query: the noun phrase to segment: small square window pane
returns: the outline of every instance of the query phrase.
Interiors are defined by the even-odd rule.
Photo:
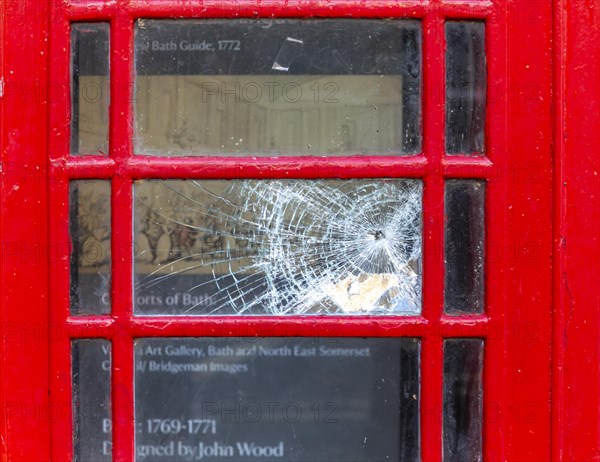
[[[111,279],[111,186],[110,181],[100,180],[75,180],[70,183],[70,219],[71,255],[70,288],[71,314],[78,315],[109,314],[111,309],[110,293]]]
[[[73,442],[74,462],[112,462],[111,377],[111,342],[103,339],[80,339],[72,341],[72,368],[73,412]]]
[[[448,154],[476,155],[484,152],[486,106],[487,70],[485,48],[485,23],[470,21],[448,21],[446,25],[446,149]]]
[[[485,182],[474,180],[447,180],[445,189],[445,311],[452,315],[484,313],[484,296],[485,280],[484,276],[485,222]]]
[[[444,341],[443,427],[443,462],[462,462],[467,461],[478,462],[482,461],[483,390],[482,380],[484,341],[480,339],[466,339],[449,339]]]
[[[73,23],[71,29],[71,154],[79,154],[108,155],[109,103],[110,99],[109,88],[109,23]]]

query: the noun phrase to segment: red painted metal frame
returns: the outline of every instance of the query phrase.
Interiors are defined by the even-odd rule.
[[[600,460],[600,120],[600,2],[570,2],[558,0],[555,13],[556,52],[555,57],[555,137],[556,141],[555,164],[555,202],[554,231],[555,263],[554,280],[555,304],[553,346],[553,404],[552,459],[568,462]]]
[[[3,175],[2,218],[19,219],[19,225],[1,223],[2,244],[32,242],[56,251],[53,256],[23,263],[21,250],[2,259],[2,326],[30,326],[40,323],[46,336],[38,343],[26,338],[22,344],[2,333],[1,403],[32,403],[60,410],[55,416],[33,420],[27,407],[17,415],[5,413],[0,421],[1,449],[10,461],[64,461],[72,459],[70,343],[73,338],[107,338],[113,342],[113,460],[132,461],[134,452],[133,391],[133,340],[145,336],[417,336],[422,338],[422,390],[421,401],[422,451],[424,461],[441,460],[442,340],[448,337],[482,337],[486,339],[484,378],[484,460],[550,461],[550,356],[552,285],[552,177],[551,56],[552,4],[527,0],[285,1],[76,1],[43,2],[28,0],[19,2],[12,19],[20,28],[6,29],[4,63],[6,85],[25,83],[13,98],[4,98],[2,109],[13,117],[2,122],[2,165],[13,162],[21,173],[42,169],[37,182],[23,180],[22,175]],[[232,158],[163,158],[134,156],[132,138],[133,25],[137,17],[406,17],[422,19],[424,64],[423,119],[423,155],[402,158],[382,157],[246,159]],[[424,287],[422,316],[407,318],[269,318],[183,317],[137,318],[132,316],[132,182],[140,178],[354,178],[359,177],[422,177],[424,182]],[[112,183],[113,266],[112,315],[104,317],[71,317],[69,311],[68,181],[83,178],[109,179]],[[444,20],[470,18],[486,20],[489,94],[485,158],[444,157]],[[445,178],[478,178],[487,180],[486,221],[486,315],[470,317],[443,316],[443,187]],[[74,21],[109,21],[111,26],[111,56],[110,157],[69,157],[69,24]],[[43,95],[32,104],[22,104],[35,81]],[[30,16],[43,4],[47,6],[37,23]],[[27,203],[27,219],[19,215]],[[29,369],[22,367],[26,358],[32,363]]]
[[[48,246],[47,141],[48,128],[46,95],[48,54],[47,43],[47,27],[48,15],[40,11],[40,2],[25,1],[18,4],[0,1],[0,59],[0,83],[2,87],[0,102],[2,117],[0,121],[0,244],[1,248],[0,295],[0,461],[49,461],[50,442],[49,420],[60,416],[66,410],[50,404],[48,385],[49,368],[47,359],[49,347],[48,298]]]

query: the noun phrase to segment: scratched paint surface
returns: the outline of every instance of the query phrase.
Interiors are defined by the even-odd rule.
[[[150,180],[139,182],[135,188],[135,314],[293,315],[304,314],[419,314],[421,309],[421,245],[422,183],[417,180],[240,180],[233,181]]]

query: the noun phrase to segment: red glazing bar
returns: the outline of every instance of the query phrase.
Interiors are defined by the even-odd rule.
[[[114,321],[113,331],[117,332],[121,335],[113,335],[113,366],[112,370],[113,408],[113,460],[132,460],[133,444],[133,422],[130,418],[132,411],[127,408],[131,403],[123,401],[123,389],[133,387],[133,376],[132,341],[127,328],[131,314],[132,242],[131,232],[132,196],[131,182],[128,178],[115,176],[112,180],[112,203],[113,207],[112,228],[113,270],[112,289],[112,317]],[[130,253],[123,250],[129,249]]]
[[[116,174],[117,169],[114,159],[96,156],[73,156],[64,161],[52,162],[53,167],[63,169],[65,175],[73,179],[109,179]]]
[[[504,423],[503,419],[507,412],[504,394],[507,387],[505,368],[497,366],[505,363],[507,342],[511,340],[509,336],[514,334],[506,323],[507,319],[504,315],[507,304],[507,269],[509,254],[512,251],[506,230],[508,226],[508,196],[509,184],[513,179],[507,157],[508,146],[507,141],[508,127],[507,123],[509,95],[507,84],[507,38],[506,25],[510,6],[504,1],[496,1],[493,6],[493,14],[485,16],[485,43],[487,67],[486,128],[485,137],[486,155],[493,164],[493,170],[487,178],[485,208],[485,264],[484,268],[485,286],[485,310],[493,327],[486,336],[484,349],[483,388],[483,460],[505,460]]]
[[[134,346],[133,339],[129,333],[122,329],[119,323],[117,327],[119,335],[113,337],[113,363],[111,376],[113,432],[113,461],[117,462],[134,461],[135,426],[134,409],[134,399],[133,350]]]
[[[163,0],[153,2],[151,10],[146,2],[138,0],[129,2],[127,7],[132,17],[160,18],[165,17],[199,17],[203,18],[252,17],[296,17],[300,18],[317,17],[356,17],[379,18],[404,17],[411,18],[422,17],[428,7],[424,2],[416,0],[410,1],[383,1],[379,0],[369,1],[342,1],[328,2],[319,0],[307,1],[288,1],[264,0],[259,2],[252,0],[230,1],[209,0],[200,3],[189,0],[175,3]]]
[[[395,318],[387,320],[371,318],[347,319],[318,319],[294,318],[290,319],[264,318],[239,319],[227,318],[191,318],[187,319],[169,317],[168,321],[164,320],[136,318],[133,323],[132,331],[136,337],[147,336],[208,336],[274,337],[278,336],[323,337],[420,337],[454,336],[475,337],[486,335],[490,329],[485,319],[461,322],[428,324],[420,318]]]
[[[453,156],[444,157],[442,164],[442,173],[444,178],[456,178],[492,180],[500,176],[499,167],[491,162],[487,157],[477,157],[459,156]]]
[[[116,17],[118,10],[123,8],[127,1],[119,0],[113,0],[103,1],[88,1],[82,2],[72,1],[67,5],[65,6],[64,17],[71,21],[108,21],[112,20]]]
[[[492,163],[488,158],[480,157],[455,156],[443,158],[441,168],[437,169],[427,161],[424,155],[400,157],[343,157],[339,158],[285,157],[274,158],[192,157],[181,158],[136,156],[128,160],[125,169],[133,179],[154,178],[211,178],[215,179],[224,178],[367,178],[397,177],[402,178],[419,178],[431,173],[447,178],[502,179],[515,173]],[[66,169],[66,174],[71,178],[109,178],[116,173],[117,165],[113,159],[94,156],[76,156],[65,161],[57,161],[52,164],[57,168]]]
[[[370,157],[366,159],[348,157],[340,158],[244,158],[188,158],[184,159],[162,158],[147,159],[140,157],[131,160],[131,173],[134,178],[207,178],[211,179],[264,178],[349,178],[421,177],[427,166],[425,158],[421,156],[400,158],[386,158],[382,159]]]
[[[113,272],[112,287],[112,316],[114,320],[113,333],[113,365],[112,369],[113,411],[113,460],[118,461],[133,460],[134,440],[134,429],[132,401],[125,390],[129,389],[131,395],[133,388],[133,362],[132,339],[128,327],[131,316],[132,299],[131,295],[132,291],[132,223],[131,219],[132,209],[132,193],[131,182],[128,178],[116,176],[112,180],[112,203],[113,207],[112,228],[113,261],[112,268]]]
[[[133,23],[122,8],[116,6],[115,18],[111,25],[111,51],[110,60],[111,74],[110,141],[110,155],[117,165],[116,175],[112,178],[112,239],[113,259],[112,316],[115,322],[115,329],[120,335],[113,337],[112,379],[113,419],[113,461],[133,461],[135,435],[133,413],[133,340],[126,328],[131,317],[132,303],[132,191],[131,180],[127,174],[126,163],[132,152],[132,110],[131,97],[133,85],[131,73],[133,62]]]
[[[68,318],[65,325],[65,328],[71,339],[82,338],[102,338],[111,339],[117,335],[115,327],[115,321],[111,317],[87,316],[74,316]]]
[[[439,7],[442,15],[447,19],[453,20],[460,19],[470,20],[477,19],[487,19],[492,18],[496,15],[502,7],[500,2],[486,1],[443,1]]]
[[[117,15],[111,24],[111,37],[110,69],[111,73],[110,90],[111,97],[109,131],[110,135],[110,157],[118,162],[122,163],[121,167],[127,167],[124,163],[132,156],[133,127],[132,118],[134,95],[134,89],[132,72],[134,59],[133,28],[133,22],[121,9],[117,9]]]
[[[133,320],[131,329],[135,336],[171,336],[224,337],[228,336],[241,337],[292,337],[296,336],[307,337],[354,337],[375,336],[382,337],[417,336],[424,331],[425,323],[421,318],[389,319],[359,317],[355,319],[346,317],[340,318],[319,316],[314,318],[306,317],[236,317],[198,317],[194,318],[170,317],[166,319],[151,318],[147,319],[140,317]]]
[[[486,18],[497,14],[496,8],[501,2],[472,0],[443,2],[428,2],[420,0],[381,1],[348,1],[326,2],[316,0],[303,2],[264,0],[260,2],[249,0],[231,2],[214,0],[199,2],[191,0],[174,2],[167,0],[155,0],[149,8],[148,3],[140,0],[134,1],[113,1],[69,2],[68,15],[71,20],[107,20],[113,16],[118,8],[126,9],[132,17],[164,18],[173,17],[189,17],[193,18],[206,17],[269,17],[273,16],[286,17],[370,17],[381,18],[392,17],[423,18],[427,11],[439,10],[446,17],[459,19]]]
[[[425,18],[423,26],[423,53],[424,81],[423,85],[424,141],[424,149],[428,154],[428,161],[435,166],[441,166],[444,150],[444,84],[445,80],[444,67],[444,37],[443,20],[439,10],[439,1],[431,4],[432,9]],[[441,317],[443,305],[444,271],[443,260],[443,177],[434,171],[425,177],[425,183],[423,203],[423,265],[423,315],[431,325],[436,325]],[[439,461],[441,456],[441,396],[442,348],[441,337],[429,335],[423,339],[422,347],[421,398],[421,446],[423,461]]]
[[[111,318],[90,317],[69,317],[66,328],[71,338],[84,338],[99,337],[115,339],[131,334],[135,337],[159,337],[182,336],[187,337],[220,336],[265,337],[281,336],[358,337],[368,336],[377,337],[419,337],[432,336],[444,338],[457,337],[489,337],[495,341],[503,335],[502,326],[493,323],[485,316],[442,317],[438,323],[427,323],[422,317],[374,317],[362,316],[352,317],[330,316],[298,316],[280,317],[248,316],[244,317],[230,316],[175,316],[133,317],[127,322],[116,323]]]

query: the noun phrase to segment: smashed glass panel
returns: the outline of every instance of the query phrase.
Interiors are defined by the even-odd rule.
[[[110,295],[111,275],[111,182],[106,180],[75,180],[70,183],[69,221],[71,245],[70,295],[71,313],[75,315],[109,314],[111,307]]]
[[[482,154],[484,150],[486,106],[487,76],[487,69],[485,49],[485,23],[470,21],[447,21],[446,26],[446,150],[448,154],[462,154],[467,155]]]
[[[75,462],[112,462],[111,387],[111,342],[103,339],[80,339],[72,341],[72,368],[73,412],[73,450]]]
[[[212,461],[266,462],[274,460],[304,462],[324,461],[341,462],[416,462],[420,460],[419,404],[420,400],[420,341],[413,338],[232,338],[139,338],[135,344],[135,460],[147,462]]]
[[[418,180],[236,180],[232,181],[146,180],[135,185],[135,314],[236,315],[360,314],[416,315],[421,311],[421,255],[422,183]]]
[[[444,340],[443,431],[443,462],[480,462],[482,458],[483,385],[482,378],[484,343],[483,339],[472,339],[459,338]]]
[[[485,280],[484,275],[485,223],[485,182],[474,180],[447,180],[445,186],[445,312],[452,315],[484,313],[484,296]]]
[[[109,23],[73,23],[71,29],[71,154],[82,154],[108,155],[109,101]]]
[[[290,155],[406,155],[421,152],[421,26],[416,20],[319,19],[155,20],[141,19],[136,22],[135,43],[136,96],[135,106],[136,153],[175,156],[188,155],[269,156]]]

